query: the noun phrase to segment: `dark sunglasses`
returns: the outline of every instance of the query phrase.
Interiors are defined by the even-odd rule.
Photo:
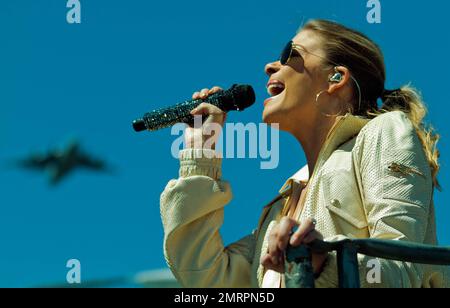
[[[280,62],[282,65],[286,65],[290,60],[293,54],[294,50],[304,50],[301,45],[296,44],[292,41],[291,41],[287,43],[287,44],[284,48],[280,56]],[[298,55],[301,57],[301,56],[299,53]]]
[[[339,64],[334,63],[321,56],[315,54],[308,51],[306,51],[304,47],[298,44],[296,44],[292,41],[291,41],[287,43],[282,52],[279,60],[282,65],[287,65],[290,60],[293,56],[294,53],[303,60],[304,60],[303,56],[298,52],[295,51],[302,51],[320,58],[326,62],[330,63],[334,65],[339,66]]]

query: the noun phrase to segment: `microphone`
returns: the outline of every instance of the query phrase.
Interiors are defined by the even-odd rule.
[[[189,100],[167,108],[158,109],[147,113],[142,117],[133,121],[133,127],[136,132],[140,132],[145,130],[152,131],[172,126],[178,123],[183,123],[192,124],[194,120],[194,116],[189,113],[201,103],[208,103],[218,107],[225,112],[234,110],[241,111],[252,105],[255,101],[255,93],[253,89],[250,85],[239,85],[235,84],[230,89],[214,93],[205,99]]]

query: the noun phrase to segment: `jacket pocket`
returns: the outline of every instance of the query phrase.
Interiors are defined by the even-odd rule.
[[[326,205],[326,208],[331,212],[347,222],[357,228],[360,229],[366,228],[368,225],[366,222],[353,216],[344,210],[341,209],[337,207],[336,207],[335,203],[330,205]],[[332,201],[334,202],[332,203],[340,202],[336,199]]]
[[[369,226],[368,225],[365,214],[359,189],[356,181],[351,170],[333,170],[322,175],[322,194],[325,206],[334,222],[342,232],[349,231],[349,224],[353,230],[355,228],[361,231]]]

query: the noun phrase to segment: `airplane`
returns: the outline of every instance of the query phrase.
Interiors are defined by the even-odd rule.
[[[83,168],[92,170],[98,172],[106,172],[111,171],[110,167],[102,160],[94,158],[82,151],[79,143],[75,141],[69,144],[67,148],[63,150],[51,150],[46,154],[34,154],[25,159],[19,161],[18,166],[26,169],[40,171],[45,171],[49,172],[49,181],[51,185],[57,185],[73,171],[78,168]]]

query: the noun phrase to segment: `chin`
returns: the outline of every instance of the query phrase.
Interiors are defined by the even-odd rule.
[[[262,117],[264,123],[269,124],[280,123],[286,115],[286,110],[282,107],[286,105],[285,104],[284,97],[277,97],[266,105],[263,110]]]
[[[269,124],[275,123],[274,122],[274,118],[275,118],[274,114],[265,108],[264,109],[262,115],[262,119],[264,123]]]
[[[264,123],[270,126],[274,125],[275,124],[279,126],[278,128],[281,130],[282,130],[282,118],[284,117],[278,116],[276,112],[270,111],[265,109],[263,112],[262,119]]]

